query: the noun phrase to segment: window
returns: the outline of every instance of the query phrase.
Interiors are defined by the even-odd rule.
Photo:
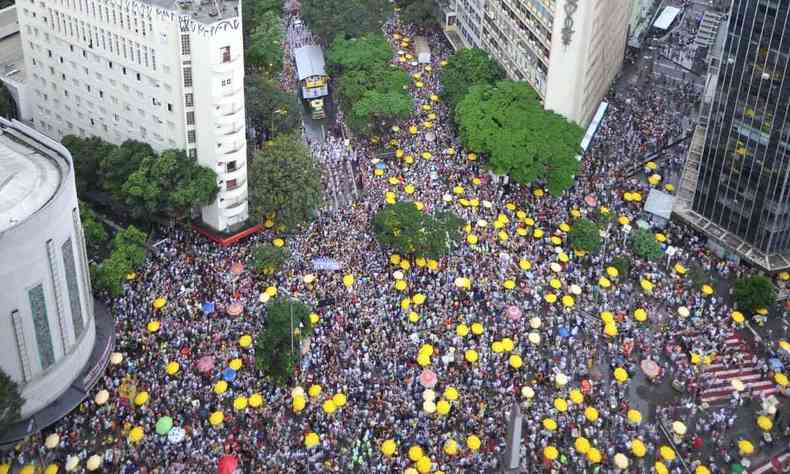
[[[61,247],[69,298],[72,319],[75,335],[75,340],[79,339],[84,327],[82,314],[81,299],[77,277],[76,268],[71,238],[68,238]],[[72,124],[67,122],[69,130],[72,128]]]
[[[236,170],[237,168],[237,162],[234,160],[227,163],[227,172],[232,172]]]
[[[184,86],[187,87],[192,87],[193,85],[192,71],[191,67],[186,67],[183,69],[184,81]]]
[[[173,107],[172,103],[168,103],[167,105],[167,109],[170,113],[171,112],[173,111]]]
[[[226,181],[226,190],[232,190],[237,188],[238,187],[237,180],[235,179],[231,179]]]
[[[141,79],[141,75],[140,73],[136,73],[136,77],[139,82]]]
[[[182,52],[182,55],[186,56],[191,55],[191,46],[190,39],[189,35],[185,34],[181,36]]]
[[[193,107],[194,105],[194,100],[193,95],[192,93],[188,93],[186,94],[185,95],[185,105],[188,107]]]
[[[46,306],[43,284],[39,284],[28,291],[28,295],[36,340],[41,368],[46,369],[54,363],[54,352]]]
[[[226,79],[221,81],[222,87],[226,87],[231,85],[232,81],[232,79],[230,78]]]
[[[188,133],[188,143],[195,143],[196,139],[196,134],[195,130],[190,130],[186,133]]]
[[[194,111],[190,111],[186,113],[186,120],[187,124],[192,125],[196,124],[195,123],[195,113]]]
[[[221,62],[223,63],[227,63],[231,61],[231,55],[230,46],[226,46],[221,48],[220,47],[221,58]]]

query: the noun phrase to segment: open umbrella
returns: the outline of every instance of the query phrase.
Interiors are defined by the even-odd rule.
[[[229,306],[227,313],[228,314],[232,316],[238,316],[242,313],[244,308],[243,307],[240,303],[234,303]]]
[[[506,315],[512,320],[519,320],[522,314],[521,309],[516,306],[512,305],[507,307],[506,311]]]
[[[167,437],[168,441],[172,444],[176,444],[182,442],[185,437],[185,430],[179,427],[174,427],[168,432]]]
[[[660,371],[660,367],[656,362],[651,359],[645,359],[640,362],[640,366],[643,372],[649,377],[653,378],[657,376]]]
[[[212,314],[215,310],[215,303],[211,302],[206,302],[202,303],[202,310],[205,315]]]
[[[165,435],[169,433],[173,426],[173,419],[169,416],[162,416],[157,422],[155,428],[156,433],[160,435]]]
[[[231,368],[227,368],[223,370],[222,375],[223,379],[228,382],[232,382],[236,378],[237,374],[236,371]]]
[[[560,327],[558,331],[558,335],[563,338],[571,336],[569,330],[565,327]]]
[[[204,356],[197,361],[196,367],[200,373],[209,373],[214,369],[215,365],[215,360],[213,356]]]
[[[226,455],[221,457],[218,463],[218,474],[232,474],[237,469],[238,465],[238,457],[230,455]]]
[[[433,388],[436,384],[438,380],[436,374],[432,370],[428,369],[424,369],[420,375],[419,380],[422,386],[426,388]]]

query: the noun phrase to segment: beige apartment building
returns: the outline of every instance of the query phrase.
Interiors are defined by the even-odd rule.
[[[450,0],[443,3],[445,33],[455,49],[477,47],[489,52],[502,66],[510,79],[528,81],[543,98],[546,109],[554,111],[583,126],[587,126],[622,66],[632,11],[632,0]]]

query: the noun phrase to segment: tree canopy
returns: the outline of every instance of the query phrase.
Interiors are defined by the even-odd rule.
[[[88,253],[93,257],[103,254],[109,237],[103,224],[97,218],[94,212],[84,202],[79,202],[80,215]]]
[[[298,353],[303,339],[312,333],[312,325],[309,319],[310,308],[302,302],[282,297],[278,297],[268,303],[266,307],[266,321],[264,327],[257,337],[255,349],[256,367],[273,380],[275,384],[282,386],[287,385],[298,362]],[[293,324],[293,351],[292,347],[291,330]]]
[[[300,14],[313,33],[317,35],[327,44],[337,37],[343,38],[361,36],[366,33],[380,31],[383,24],[392,13],[392,3],[388,0],[301,0]]]
[[[268,10],[256,17],[256,23],[251,33],[249,41],[245,50],[245,64],[261,69],[266,72],[269,76],[273,76],[282,70],[283,62],[283,54],[284,32],[283,23],[279,13],[273,10]]]
[[[576,157],[580,150],[580,142],[584,132],[581,128],[553,112],[544,111],[537,94],[527,82],[501,81],[493,85],[480,85],[472,87],[456,108],[455,116],[462,142],[467,149],[486,154],[489,158],[488,165],[497,175],[508,175],[518,183],[527,184],[542,180],[551,194],[558,195],[571,186],[578,168]]]
[[[363,36],[349,39],[339,37],[334,40],[327,52],[327,62],[335,72],[346,72],[350,70],[369,70],[381,65],[385,65],[393,58],[393,51],[382,33],[371,33]]]
[[[243,16],[242,14],[243,29],[245,37],[250,34],[257,25],[261,23],[261,17],[268,13],[272,13],[277,16],[282,16],[284,6],[282,0],[243,0],[242,3]]]
[[[423,30],[437,23],[436,16],[436,9],[434,0],[402,0],[399,4],[401,8],[400,18],[404,23],[413,25],[419,29]]]
[[[18,385],[0,368],[0,434],[3,434],[10,425],[19,419],[24,400],[21,395]]]
[[[251,214],[262,220],[265,216],[276,214],[277,221],[289,228],[295,227],[311,219],[315,210],[319,207],[321,200],[321,180],[320,171],[304,143],[294,135],[280,135],[257,152],[248,164],[248,177],[249,203]]]
[[[290,256],[289,250],[284,247],[277,247],[269,243],[257,245],[252,251],[251,256],[251,262],[256,271],[265,275],[270,275],[280,270]]]
[[[749,311],[754,312],[761,309],[768,309],[776,303],[776,290],[771,279],[763,275],[753,275],[738,279],[735,284],[734,289],[734,296],[739,308]]]
[[[649,231],[642,229],[636,229],[631,233],[630,244],[633,251],[636,255],[646,260],[653,261],[657,261],[663,255],[663,251],[660,245],[656,240],[654,235]]]
[[[72,135],[67,135],[62,139],[62,143],[71,153],[75,169],[77,189],[79,194],[83,194],[96,189],[98,184],[102,178],[100,169],[102,163],[106,157],[115,150],[116,146],[96,137],[83,138]]]
[[[379,242],[383,246],[400,253],[438,259],[449,251],[448,247],[457,243],[463,221],[454,214],[447,212],[438,213],[432,216],[418,210],[414,202],[406,201],[401,201],[394,204],[385,206],[377,212],[373,219],[373,230]]]
[[[568,235],[569,242],[574,249],[593,253],[597,252],[600,248],[602,240],[598,226],[591,220],[584,218],[576,221]]]
[[[272,138],[281,134],[290,132],[300,126],[300,103],[294,94],[284,92],[279,88],[274,80],[260,75],[248,74],[245,78],[245,102],[248,126],[254,127],[259,132],[266,131],[267,138]]]
[[[102,182],[104,190],[109,191],[118,201],[123,201],[122,192],[122,187],[127,180],[141,165],[146,157],[154,157],[156,154],[150,145],[134,140],[127,140],[119,146],[114,146],[100,164]]]
[[[360,100],[354,104],[349,122],[349,126],[357,133],[368,133],[375,130],[380,131],[385,128],[391,123],[408,118],[414,107],[413,99],[409,95],[402,92],[390,92],[366,91]]]
[[[0,84],[0,116],[7,118],[17,118],[17,108],[16,103],[13,97],[8,89],[4,84]]]
[[[112,251],[109,257],[105,259],[95,268],[93,285],[98,289],[106,291],[115,297],[120,296],[123,292],[123,284],[127,274],[134,271],[144,263],[145,257],[145,245],[147,238],[146,234],[132,225],[127,228],[118,231],[112,240]]]
[[[453,110],[473,85],[491,85],[505,78],[505,71],[486,52],[478,48],[465,48],[448,57],[447,64],[440,70],[439,79],[442,85],[442,95],[443,99],[450,109]]]

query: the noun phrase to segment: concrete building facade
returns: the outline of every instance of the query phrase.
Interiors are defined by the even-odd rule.
[[[590,122],[609,87],[621,69],[624,58],[632,6],[630,0],[584,1],[579,0],[451,0],[443,6],[445,21],[444,29],[454,48],[477,47],[486,51],[501,64],[510,79],[528,81],[544,100],[545,109],[554,111],[583,126]]]
[[[25,403],[22,409],[22,418],[26,418],[47,406],[65,392],[82,371],[89,359],[95,343],[94,310],[84,238],[80,219],[72,161],[68,151],[57,142],[18,122],[10,122],[0,118],[0,285],[2,292],[0,299],[0,344],[4,349],[0,354],[0,368],[19,384]]]
[[[183,149],[199,163],[217,172],[220,191],[215,201],[201,210],[204,223],[220,231],[233,230],[247,220],[246,134],[244,100],[244,67],[240,1],[232,0],[19,0],[17,6],[26,73],[26,92],[31,114],[29,119],[36,129],[58,140],[66,135],[95,136],[116,144],[131,139],[147,142],[156,150]]]

